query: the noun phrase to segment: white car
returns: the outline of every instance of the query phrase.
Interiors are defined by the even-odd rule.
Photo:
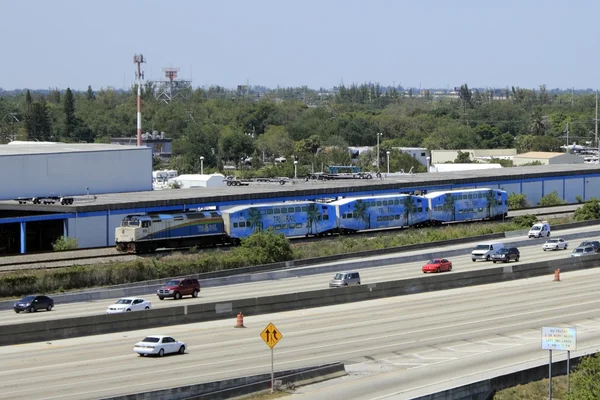
[[[158,335],[156,336],[149,336],[134,345],[134,352],[138,353],[140,356],[151,355],[156,355],[162,357],[164,354],[173,353],[185,354],[186,346],[185,342],[178,341],[169,336]]]
[[[115,304],[109,306],[106,311],[107,314],[111,314],[118,313],[134,311],[148,310],[152,308],[151,302],[147,301],[142,298],[132,297],[128,297],[119,299]]]
[[[542,247],[544,251],[551,250],[567,249],[568,247],[568,242],[567,242],[561,238],[556,238],[558,239],[550,239],[546,241]]]

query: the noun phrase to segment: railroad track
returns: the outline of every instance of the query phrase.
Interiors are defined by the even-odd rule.
[[[162,249],[150,254],[138,255],[117,252],[114,247],[104,247],[106,248],[85,249],[61,252],[52,252],[0,257],[0,273],[40,269],[50,269],[76,265],[87,265],[101,263],[130,261],[142,258],[159,258],[170,255],[174,252],[188,253],[189,249]],[[540,208],[534,208],[510,211],[506,220],[523,215],[534,214],[540,217],[557,217],[571,214],[582,205],[571,205]],[[375,236],[398,234],[398,228],[373,232],[358,232],[348,236],[367,238]],[[321,237],[296,238],[292,241],[299,244],[336,239],[338,235]],[[217,247],[221,250],[227,250],[232,247]],[[473,221],[469,224],[480,223],[480,221]],[[202,250],[211,250],[210,247]]]

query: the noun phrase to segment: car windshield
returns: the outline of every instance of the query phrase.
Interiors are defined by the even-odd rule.
[[[177,286],[179,285],[181,281],[179,280],[170,280],[172,281],[168,281],[165,285],[166,286]]]
[[[572,252],[577,253],[581,253],[585,250],[582,248],[577,248]]]
[[[35,296],[27,296],[23,298],[22,297],[21,302],[30,302],[34,300],[35,298]]]
[[[334,280],[341,280],[343,279],[345,274],[339,273],[338,273],[334,276]]]
[[[476,250],[487,250],[489,247],[489,245],[477,245],[475,249]]]
[[[118,300],[115,304],[131,304],[132,302],[132,300],[130,299],[122,299]]]
[[[508,253],[508,249],[504,248],[499,250],[495,253],[500,254],[504,254]]]
[[[147,337],[143,339],[143,342],[158,343],[160,340],[160,338],[154,337]]]
[[[547,243],[557,243],[560,241],[557,239],[550,239],[552,240],[548,240]]]
[[[438,259],[433,259],[429,261],[428,264],[439,264],[441,261]]]
[[[531,230],[536,231],[536,230],[540,230],[542,228],[539,226],[533,226],[531,229]]]

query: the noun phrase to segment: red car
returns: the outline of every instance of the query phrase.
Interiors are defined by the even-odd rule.
[[[431,259],[427,264],[422,267],[422,273],[435,272],[443,272],[452,270],[452,264],[449,260],[440,258]]]

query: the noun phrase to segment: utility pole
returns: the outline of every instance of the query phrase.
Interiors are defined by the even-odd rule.
[[[566,126],[566,139],[567,143],[566,150],[567,153],[570,153],[569,148],[569,124],[567,121]]]
[[[134,64],[137,64],[136,78],[137,80],[137,146],[140,147],[142,146],[142,129],[141,106],[141,88],[142,80],[144,77],[143,73],[141,70],[141,63],[145,63],[145,60],[142,54],[135,54],[134,57]]]
[[[600,144],[598,140],[598,90],[596,90],[596,99],[595,121],[595,135],[596,145],[598,149],[597,155],[598,159],[597,163],[600,164]]]

